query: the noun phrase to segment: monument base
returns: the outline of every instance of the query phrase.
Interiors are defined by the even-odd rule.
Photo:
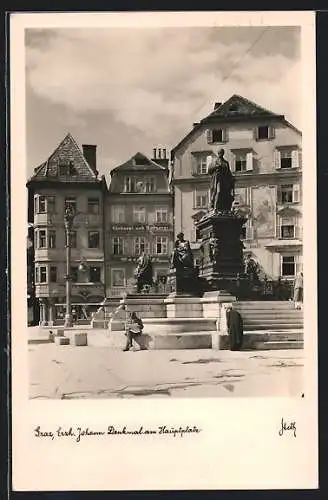
[[[240,239],[242,225],[246,222],[245,218],[237,216],[232,212],[222,214],[216,213],[209,214],[201,219],[196,225],[198,231],[202,240],[203,262],[198,276],[207,283],[207,290],[223,290],[235,296],[237,284],[237,278],[244,273],[243,250],[244,245]]]

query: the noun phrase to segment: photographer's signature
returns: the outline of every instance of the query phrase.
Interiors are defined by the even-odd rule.
[[[281,421],[281,425],[279,431],[279,436],[283,436],[285,434],[289,433],[293,433],[294,437],[296,437],[296,422],[294,421],[288,422],[283,419],[285,418],[282,418]]]

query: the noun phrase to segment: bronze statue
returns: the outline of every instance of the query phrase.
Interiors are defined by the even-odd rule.
[[[177,273],[181,273],[183,274],[187,273],[191,270],[194,271],[194,260],[189,241],[184,239],[184,233],[179,233],[176,240],[174,250],[171,259],[171,269],[175,268]]]
[[[151,257],[143,252],[138,259],[136,268],[135,273],[137,289],[137,293],[141,293],[145,285],[149,287],[153,286],[153,271]]]
[[[218,151],[218,156],[210,164],[208,170],[208,174],[211,175],[210,184],[210,192],[209,211],[225,213],[230,211],[234,200],[234,178],[232,174],[228,163],[224,158],[224,150],[222,149]]]

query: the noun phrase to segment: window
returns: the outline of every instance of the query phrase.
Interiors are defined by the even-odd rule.
[[[224,140],[224,133],[223,129],[214,129],[212,132],[212,139],[214,143],[217,142],[223,142]]]
[[[65,198],[65,203],[64,207],[66,211],[66,208],[70,208],[74,211],[72,212],[76,212],[77,208],[77,202],[75,197],[69,197]]]
[[[72,282],[76,283],[77,281],[78,283],[78,267],[76,266],[72,266],[70,269],[70,274]]]
[[[285,185],[281,185],[280,188],[280,203],[284,204],[285,203],[296,203],[300,201],[299,190],[299,185],[297,184],[287,184]]]
[[[46,230],[40,230],[39,233],[39,243],[38,248],[46,248]]]
[[[281,188],[281,202],[284,203],[292,203],[293,201],[293,185],[291,184],[287,184],[289,185],[282,185]]]
[[[99,203],[99,199],[95,198],[88,198],[88,213],[98,215],[99,213],[100,204]]]
[[[140,255],[142,252],[149,253],[149,243],[146,238],[142,237],[135,237],[134,240],[134,252],[136,255]]]
[[[219,128],[221,129],[211,129],[207,131],[207,141],[209,144],[218,143],[222,143],[227,141],[227,129],[223,129]]]
[[[124,182],[124,192],[133,192],[132,179],[131,177],[125,177]]]
[[[99,248],[100,238],[99,232],[97,231],[89,231],[88,234],[88,248]]]
[[[159,223],[166,223],[168,220],[168,212],[166,208],[157,208],[156,211],[156,222]]]
[[[196,171],[198,175],[203,175],[207,174],[207,155],[201,155],[196,157],[197,167],[196,166],[197,170]]]
[[[100,283],[101,281],[101,267],[99,266],[91,266],[90,268],[89,281],[95,283]]]
[[[208,205],[208,191],[202,190],[204,191],[196,191],[195,194],[195,208],[206,208]]]
[[[125,221],[125,211],[124,206],[118,206],[118,205],[112,207],[112,222],[119,223],[124,223]]]
[[[235,168],[236,172],[239,172],[246,171],[247,164],[247,160],[246,153],[236,153],[235,158]]]
[[[35,267],[35,283],[39,283],[39,267]]]
[[[77,246],[77,232],[75,231],[71,231],[70,240],[71,244],[71,248],[76,248]]]
[[[156,254],[167,254],[168,252],[168,241],[167,237],[158,237],[160,236],[156,237]]]
[[[40,283],[46,283],[47,281],[47,267],[45,266],[40,266],[39,271],[40,269]]]
[[[144,223],[145,223],[146,219],[146,212],[145,207],[133,207],[133,222]]]
[[[123,255],[124,251],[124,243],[123,238],[119,237],[114,237],[112,241],[113,241],[113,254],[116,255]]]
[[[121,287],[125,286],[125,270],[123,269],[112,269],[112,286],[115,287]]]
[[[295,274],[295,256],[293,255],[291,256],[282,256],[282,276],[294,276]]]
[[[54,230],[48,230],[48,247],[51,248],[56,248],[56,231]]]
[[[57,267],[53,266],[51,266],[50,269],[50,282],[57,282]]]
[[[41,213],[45,213],[46,211],[46,196],[39,196],[39,201],[38,212]]]
[[[261,126],[259,127],[258,128],[258,139],[262,140],[264,139],[268,139],[269,137],[269,127],[267,126]]]
[[[295,228],[294,224],[290,224],[290,223],[291,222],[282,220],[281,225],[281,238],[284,239],[291,239],[295,237]]]
[[[292,168],[292,150],[288,149],[284,150],[282,149],[280,152],[280,168]]]
[[[155,192],[155,179],[153,178],[146,178],[145,181],[144,185],[145,187],[145,191],[146,193]]]

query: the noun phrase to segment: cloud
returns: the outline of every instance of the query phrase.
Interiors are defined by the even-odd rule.
[[[75,29],[52,30],[34,33],[32,29],[27,37],[26,61],[28,85],[36,95],[48,101],[66,106],[74,114],[82,116],[87,113],[109,113],[116,123],[130,127],[143,134],[147,143],[158,141],[162,138],[173,145],[182,138],[178,135],[183,130],[190,129],[193,122],[203,117],[212,110],[214,101],[223,101],[236,92],[275,112],[285,114],[296,126],[300,126],[300,63],[290,47],[296,45],[295,32],[286,33],[285,39],[281,30],[276,52],[273,42],[274,38],[271,28],[251,53],[246,53],[260,32],[258,27],[244,32],[241,38],[224,35],[220,41],[220,29],[207,28],[149,29]],[[44,34],[46,43],[41,43]]]

